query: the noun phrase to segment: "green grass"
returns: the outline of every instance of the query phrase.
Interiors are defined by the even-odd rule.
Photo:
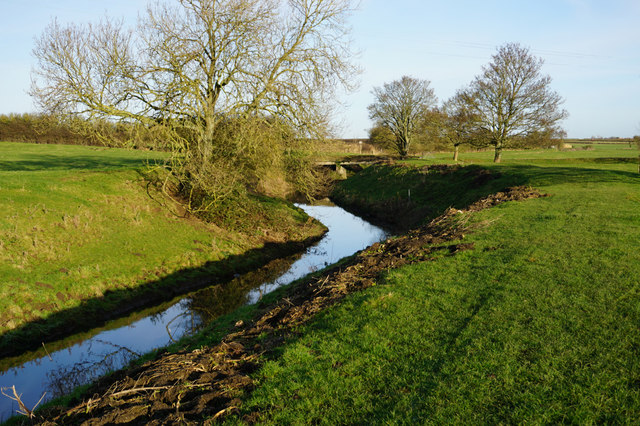
[[[333,199],[340,204],[374,220],[378,220],[401,230],[428,221],[441,214],[447,207],[464,208],[478,199],[507,187],[521,184],[525,181],[520,177],[503,173],[498,170],[491,174],[486,174],[484,169],[476,164],[443,173],[438,170],[425,170],[415,167],[389,167],[382,164],[368,167],[348,180],[337,183],[332,195]],[[411,162],[421,166],[431,164],[421,160]]]
[[[42,171],[99,170],[112,170],[138,168],[144,163],[163,159],[168,154],[149,151],[136,151],[113,148],[61,145],[44,145],[24,143],[0,142],[0,171],[4,172],[15,171]]]
[[[635,163],[563,158],[560,152],[506,152],[502,165],[483,164],[506,180],[535,186],[552,197],[503,204],[473,215],[470,219],[484,226],[465,239],[475,243],[475,250],[390,271],[375,287],[349,297],[300,330],[255,376],[259,384],[244,404],[241,415],[259,411],[265,424],[316,423],[387,423],[392,424],[467,423],[636,423],[640,414],[640,182]],[[380,185],[381,192],[406,182],[388,176]],[[627,154],[602,146],[603,156],[625,158]]]
[[[2,346],[42,338],[50,327],[61,327],[66,322],[99,321],[99,312],[120,307],[132,298],[140,297],[139,289],[161,283],[163,287],[149,289],[157,293],[180,284],[181,274],[191,278],[199,271],[215,276],[232,273],[234,268],[256,266],[275,253],[260,253],[269,233],[274,242],[285,242],[285,236],[295,241],[322,232],[317,225],[304,226],[306,215],[286,202],[267,199],[255,199],[255,215],[252,219],[251,234],[232,232],[197,220],[177,217],[147,196],[143,174],[146,163],[161,159],[163,154],[146,152],[74,146],[2,143],[0,147],[0,250],[0,341]],[[96,311],[98,318],[84,317],[90,312]],[[233,264],[223,262],[233,258]]]
[[[574,143],[572,150],[541,149],[521,150],[507,150],[503,151],[503,162],[508,163],[514,163],[523,162],[528,164],[532,161],[546,160],[567,163],[596,161],[601,162],[610,159],[617,159],[628,158],[630,162],[637,162],[639,152],[636,144],[620,143],[594,143],[590,144]],[[462,164],[477,163],[487,163],[492,162],[494,155],[493,150],[488,149],[477,152],[461,152],[459,159]],[[453,163],[451,153],[425,154],[425,160],[430,163]],[[593,149],[586,150],[582,148],[589,145]]]

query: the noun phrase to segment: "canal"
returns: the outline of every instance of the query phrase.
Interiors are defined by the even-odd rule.
[[[62,342],[48,344],[29,356],[30,360],[24,361],[24,356],[1,360],[0,386],[6,394],[11,394],[13,385],[27,407],[32,408],[45,393],[44,401],[69,393],[75,387],[85,384],[110,371],[120,368],[141,355],[154,349],[165,346],[180,338],[197,332],[213,320],[243,305],[256,303],[264,295],[303,276],[332,264],[387,237],[385,231],[334,205],[297,205],[308,214],[324,224],[329,230],[319,242],[299,254],[274,261],[256,271],[237,277],[227,283],[215,285],[180,297],[175,300],[127,317],[112,321],[105,326],[76,337],[69,337]],[[17,413],[18,403],[0,394],[0,422]]]

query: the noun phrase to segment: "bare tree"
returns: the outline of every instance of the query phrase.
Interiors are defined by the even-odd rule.
[[[541,75],[543,60],[532,55],[529,50],[516,43],[508,43],[498,48],[497,52],[492,58],[492,62],[483,68],[482,74],[476,77],[467,89],[461,92],[462,97],[472,112],[478,116],[481,129],[490,135],[490,144],[495,147],[494,162],[500,162],[502,151],[508,145],[511,138],[557,127],[559,122],[569,114],[560,108],[563,100],[558,94],[550,89],[551,77]]]
[[[417,129],[421,127],[429,112],[435,105],[437,100],[429,81],[403,76],[400,80],[396,80],[390,83],[386,83],[381,87],[373,87],[374,102],[369,107],[369,117],[374,121],[376,126],[381,126],[388,129],[395,137],[394,149],[401,156],[406,156],[410,146],[415,137]]]
[[[219,132],[221,124],[243,121],[250,124],[251,130],[280,127],[294,131],[297,137],[322,134],[328,121],[328,101],[338,86],[350,87],[351,78],[358,70],[352,65],[346,17],[353,9],[351,0],[176,0],[155,3],[149,6],[135,28],[127,28],[120,20],[104,19],[96,24],[63,26],[54,21],[36,41],[34,54],[38,61],[33,74],[32,94],[44,111],[83,117],[141,123],[150,128],[161,127],[163,137],[172,142],[174,154],[171,175],[191,192],[195,188],[214,199],[221,194],[222,182],[242,175],[227,172],[238,168],[238,158],[259,157],[266,151],[251,139],[228,138],[220,141]]]
[[[480,120],[480,116],[471,108],[468,102],[466,102],[467,96],[464,92],[458,91],[455,95],[446,101],[443,105],[441,119],[441,131],[443,138],[449,142],[454,148],[453,160],[458,162],[459,156],[459,149],[461,145],[466,144],[480,147],[487,144],[489,139],[486,131],[483,130]]]
[[[634,142],[637,144],[639,151],[640,149],[640,136],[637,135],[633,137]],[[638,161],[638,173],[640,173],[640,154],[639,152]]]

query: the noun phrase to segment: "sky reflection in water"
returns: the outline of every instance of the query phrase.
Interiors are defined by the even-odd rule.
[[[140,354],[171,343],[171,338],[176,339],[194,332],[225,309],[231,311],[241,304],[257,302],[261,296],[308,274],[331,264],[385,238],[387,234],[382,230],[336,206],[320,206],[298,205],[308,214],[323,223],[329,230],[319,242],[306,250],[305,254],[292,257],[288,262],[293,262],[285,273],[279,274],[288,267],[284,260],[276,261],[270,267],[243,276],[223,286],[214,286],[186,296],[168,308],[133,322],[128,325],[100,332],[81,343],[47,354],[42,350],[42,357],[8,369],[0,374],[0,388],[9,388],[14,385],[28,409],[32,407],[46,390],[45,400],[67,393],[78,385],[86,383],[107,372],[121,367]],[[16,413],[17,403],[0,395],[0,422]],[[206,308],[217,301],[224,302],[229,305],[223,309],[211,309],[215,314],[211,315]],[[234,289],[244,292],[235,295]]]

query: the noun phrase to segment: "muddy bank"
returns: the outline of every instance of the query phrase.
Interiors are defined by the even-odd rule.
[[[134,424],[171,424],[175,423],[200,424],[205,420],[214,421],[237,411],[242,402],[238,397],[254,387],[250,375],[289,337],[295,336],[295,327],[308,321],[317,313],[339,301],[349,294],[372,286],[384,271],[413,263],[434,260],[442,254],[453,255],[461,251],[473,249],[473,244],[463,242],[465,234],[471,231],[463,213],[477,211],[505,202],[543,196],[530,188],[516,187],[483,198],[463,210],[450,209],[427,224],[398,237],[374,244],[345,262],[310,279],[298,282],[289,289],[286,297],[271,306],[264,306],[251,323],[240,323],[223,338],[220,344],[194,351],[171,354],[165,353],[139,367],[119,371],[95,383],[86,393],[82,401],[75,401],[72,408],[54,407],[40,413],[35,422],[39,424],[81,424],[94,425],[126,422]],[[260,413],[253,413],[244,419],[250,422],[260,421]]]

